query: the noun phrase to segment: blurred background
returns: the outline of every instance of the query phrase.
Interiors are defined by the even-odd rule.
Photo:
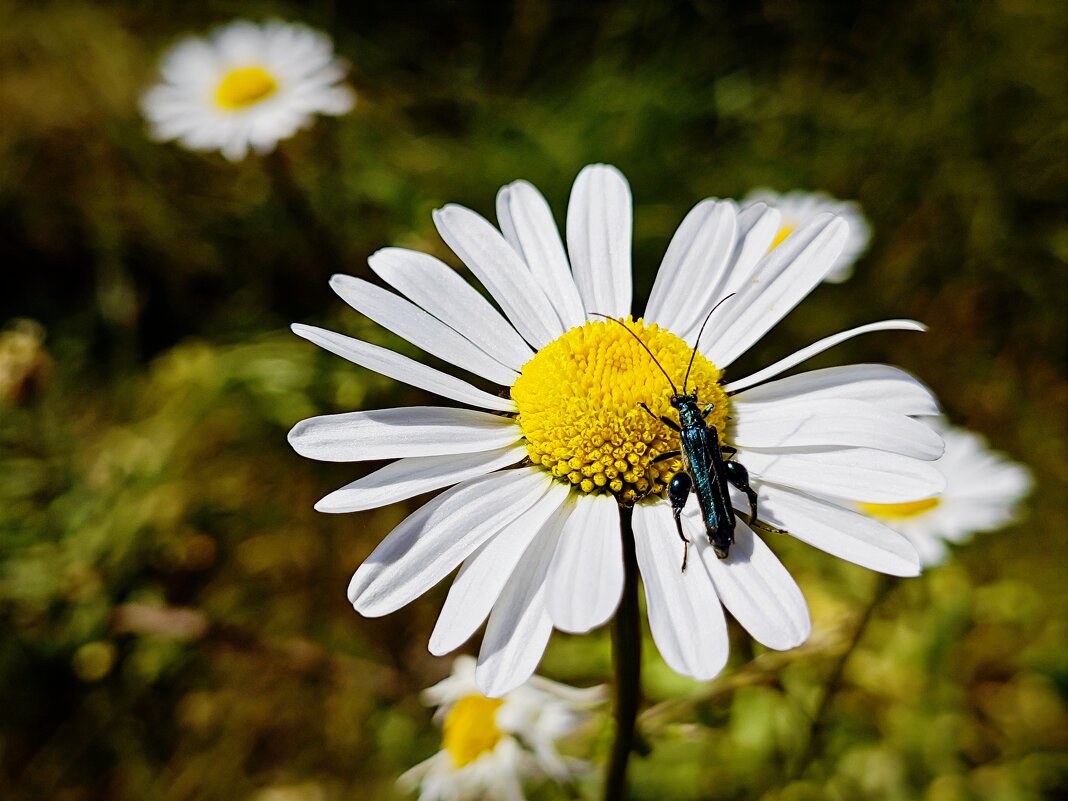
[[[629,177],[635,197],[636,299],[645,298],[669,237],[690,206],[706,196],[741,197],[754,187],[820,189],[861,203],[875,230],[872,248],[845,285],[824,285],[744,358],[735,377],[843,328],[895,316],[925,320],[930,334],[880,333],[843,344],[805,366],[891,361],[925,379],[951,416],[1033,470],[1037,482],[1023,523],[977,540],[919,579],[886,581],[784,537],[771,543],[806,592],[816,625],[811,644],[791,654],[765,654],[738,631],[724,676],[703,686],[674,675],[646,642],[647,755],[631,764],[637,799],[891,799],[1029,801],[1068,793],[1065,440],[1068,85],[1066,5],[1042,0],[954,2],[480,2],[0,2],[0,649],[0,797],[7,799],[252,799],[270,801],[401,798],[394,777],[439,748],[439,735],[415,693],[449,671],[425,650],[444,588],[382,620],[360,619],[344,599],[349,575],[380,538],[422,499],[368,513],[332,517],[312,511],[315,500],[370,469],[299,459],[284,440],[293,422],[314,414],[426,402],[420,393],[348,364],[291,335],[289,322],[317,323],[419,355],[347,308],[326,286],[333,271],[367,276],[366,256],[391,243],[432,252],[456,264],[432,228],[430,210],[453,200],[492,216],[496,187],[522,176],[542,188],[561,220],[573,176],[589,161],[613,162]],[[168,44],[237,17],[297,20],[327,31],[349,64],[358,107],[281,144],[294,183],[284,192],[261,157],[237,163],[149,141],[137,104]],[[607,633],[583,637],[554,636],[540,672],[582,686],[610,679]],[[596,725],[574,752],[601,760],[610,732]],[[840,658],[864,616],[871,617],[847,663]],[[567,792],[594,798],[597,775]],[[536,800],[566,797],[546,785],[531,789]]]

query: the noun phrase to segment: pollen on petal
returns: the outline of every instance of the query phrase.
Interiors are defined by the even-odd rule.
[[[673,393],[672,382],[680,389],[693,351],[680,337],[653,324],[628,318],[624,321],[593,321],[572,329],[543,348],[524,366],[510,393],[518,408],[517,421],[523,431],[530,461],[584,493],[611,492],[626,506],[650,494],[663,495],[672,475],[683,467],[678,455],[656,462],[656,458],[680,450],[679,434],[659,419],[679,420],[669,401]],[[730,402],[720,383],[721,372],[700,353],[696,354],[687,384],[688,391],[696,393],[700,407],[714,406],[706,421],[720,432],[726,428]],[[670,382],[656,362],[672,377]]]

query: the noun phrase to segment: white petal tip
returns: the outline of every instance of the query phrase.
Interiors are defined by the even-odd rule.
[[[762,643],[767,647],[773,650],[782,651],[786,651],[803,645],[808,639],[812,631],[811,621],[807,621],[807,625],[774,642],[768,642]]]
[[[684,673],[697,681],[708,681],[713,679],[721,673],[726,664],[725,660],[722,664],[713,668],[693,670]]]
[[[481,665],[476,668],[475,676],[476,684],[484,696],[491,698],[500,698],[522,685],[530,676],[503,676],[483,669]]]
[[[360,594],[354,598],[350,597],[350,601],[355,611],[362,616],[368,618],[376,618],[381,617],[393,610],[382,610],[376,607],[372,600],[368,600],[365,594]]]
[[[287,435],[287,440],[293,449],[299,453],[302,453],[298,445],[301,437],[306,426],[307,420],[303,420],[295,424],[290,430]]]
[[[600,162],[596,162],[586,166],[580,171],[580,175],[584,173],[601,171],[613,173],[626,180],[622,173],[618,168],[611,164]]]
[[[335,292],[340,294],[342,290],[346,288],[351,282],[355,280],[353,277],[345,274],[337,273],[331,276],[329,280],[329,285]]]
[[[506,197],[515,191],[520,189],[525,190],[529,188],[534,189],[533,185],[528,181],[524,179],[517,179],[501,187],[498,192],[498,197]]]
[[[879,560],[872,560],[868,564],[860,565],[876,572],[889,576],[903,578],[913,578],[919,576],[922,571],[922,565],[918,552],[908,543],[912,551],[907,554],[903,553],[887,554]]]
[[[428,652],[437,657],[443,657],[450,653],[458,646],[448,647],[447,644],[436,642],[434,638],[432,637],[428,644]]]
[[[321,513],[334,514],[344,513],[352,510],[348,509],[335,507],[331,501],[331,496],[328,495],[316,502],[313,507],[314,510]]]
[[[586,634],[603,624],[584,625],[565,620],[558,620],[554,618],[553,621],[554,628],[562,632],[569,634]]]

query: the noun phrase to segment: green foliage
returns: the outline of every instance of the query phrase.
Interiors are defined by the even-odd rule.
[[[1031,0],[966,3],[559,4],[423,4],[27,3],[0,0],[0,251],[6,269],[0,321],[32,317],[48,332],[18,393],[4,393],[0,428],[0,796],[12,799],[325,799],[398,797],[393,778],[438,748],[437,735],[415,694],[448,670],[425,651],[441,590],[382,621],[358,618],[343,597],[351,570],[416,502],[352,516],[317,515],[311,504],[367,468],[309,463],[289,451],[284,432],[310,414],[424,402],[421,394],[344,363],[285,332],[289,321],[320,322],[402,350],[407,347],[346,310],[325,284],[331,271],[367,276],[366,256],[387,244],[419,248],[456,263],[432,230],[430,210],[452,200],[491,215],[497,186],[523,176],[540,186],[561,215],[573,175],[591,160],[618,164],[634,187],[636,296],[645,296],[668,238],[691,204],[706,196],[739,196],[756,186],[821,189],[860,201],[874,226],[874,245],[848,284],[823,287],[738,366],[738,375],[832,331],[894,315],[924,319],[932,333],[853,340],[811,364],[894,361],[926,379],[955,421],[981,431],[1037,473],[1030,521],[957,550],[955,561],[916,580],[885,582],[790,540],[772,542],[809,597],[816,629],[810,645],[785,655],[763,653],[736,631],[731,667],[703,685],[672,675],[647,642],[643,733],[652,751],[632,764],[638,799],[1022,801],[1056,797],[1068,789],[1065,629],[1065,329],[1065,6]],[[296,18],[328,30],[351,65],[358,107],[282,144],[283,166],[254,157],[236,165],[148,141],[136,106],[161,49],[175,37],[239,16]],[[610,650],[605,634],[554,638],[542,671],[576,685],[606,681]],[[599,760],[608,747],[606,728],[595,728],[572,751]],[[863,609],[881,597],[855,650],[841,662]],[[329,235],[309,237],[308,212]],[[574,791],[595,798],[594,777]],[[562,797],[546,785],[535,798]]]

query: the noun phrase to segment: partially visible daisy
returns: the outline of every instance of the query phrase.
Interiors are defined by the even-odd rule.
[[[435,719],[442,725],[442,750],[403,774],[397,781],[404,789],[419,789],[419,801],[460,801],[464,799],[501,799],[523,801],[522,780],[532,778],[549,778],[566,782],[585,764],[562,756],[557,751],[557,742],[575,731],[588,718],[588,710],[605,700],[604,687],[578,689],[537,676],[498,699],[481,695],[475,680],[475,659],[463,655],[455,660],[451,675],[422,693],[423,703],[436,707]]]
[[[433,214],[441,236],[485,287],[501,311],[453,269],[428,254],[390,247],[372,255],[368,264],[401,295],[354,277],[335,275],[331,287],[357,311],[446,362],[508,390],[498,395],[384,348],[322,329],[297,324],[295,333],[364,367],[479,410],[424,406],[325,415],[298,422],[288,437],[298,454],[329,461],[397,460],[321,499],[317,510],[355,513],[451,486],[396,526],[353,575],[348,598],[364,616],[388,615],[420,596],[460,566],[429,642],[438,656],[458,648],[486,622],[475,678],[485,695],[501,696],[532,675],[554,629],[584,633],[612,618],[624,588],[620,506],[633,508],[634,541],[654,640],[671,668],[697,678],[712,678],[727,662],[728,642],[724,607],[763,645],[777,650],[805,641],[812,626],[801,590],[767,545],[740,517],[728,558],[717,558],[703,532],[687,517],[695,558],[682,573],[682,550],[666,495],[668,483],[681,468],[678,433],[657,418],[672,414],[672,387],[652,357],[679,387],[696,344],[689,385],[724,443],[734,447],[759,496],[760,519],[836,556],[893,575],[917,575],[919,558],[907,538],[855,510],[852,502],[898,503],[934,497],[945,481],[930,462],[943,454],[940,435],[913,417],[937,414],[937,403],[919,380],[883,364],[837,367],[772,379],[839,342],[869,331],[924,329],[912,320],[868,324],[825,338],[748,377],[724,383],[722,373],[820,283],[848,238],[846,223],[824,214],[771,250],[781,215],[760,203],[742,211],[731,201],[703,200],[684,218],[663,259],[643,319],[631,320],[631,194],[624,176],[612,166],[591,165],[575,181],[567,213],[566,250],[544,196],[523,180],[502,188],[496,200],[500,230],[468,208],[449,204]],[[696,342],[708,310],[730,295]],[[745,499],[733,498],[736,509],[748,515]]]
[[[277,143],[311,124],[315,114],[340,115],[350,111],[356,99],[352,89],[340,84],[346,72],[342,62],[335,57],[329,36],[305,26],[273,20],[259,24],[239,19],[212,32],[208,38],[188,37],[171,48],[162,58],[161,81],[142,97],[142,109],[157,140],[178,140],[187,148],[200,151],[219,150],[229,160],[243,159],[250,148],[261,154],[273,150]]]
[[[940,564],[948,557],[947,543],[965,543],[973,534],[1001,528],[1016,519],[1018,503],[1031,491],[1032,479],[1027,468],[990,449],[982,436],[963,429],[941,425],[940,430],[945,442],[945,454],[934,465],[946,478],[946,491],[938,497],[901,504],[860,504],[860,509],[905,535],[915,546],[925,567]]]
[[[849,235],[835,264],[825,277],[825,281],[836,283],[844,282],[852,275],[854,264],[867,249],[871,238],[871,228],[859,205],[852,201],[841,201],[821,192],[794,191],[780,194],[768,189],[759,189],[751,191],[742,203],[747,206],[756,203],[763,203],[778,209],[782,216],[780,227],[770,247],[776,247],[795,231],[803,227],[822,213],[833,213],[848,223]]]

